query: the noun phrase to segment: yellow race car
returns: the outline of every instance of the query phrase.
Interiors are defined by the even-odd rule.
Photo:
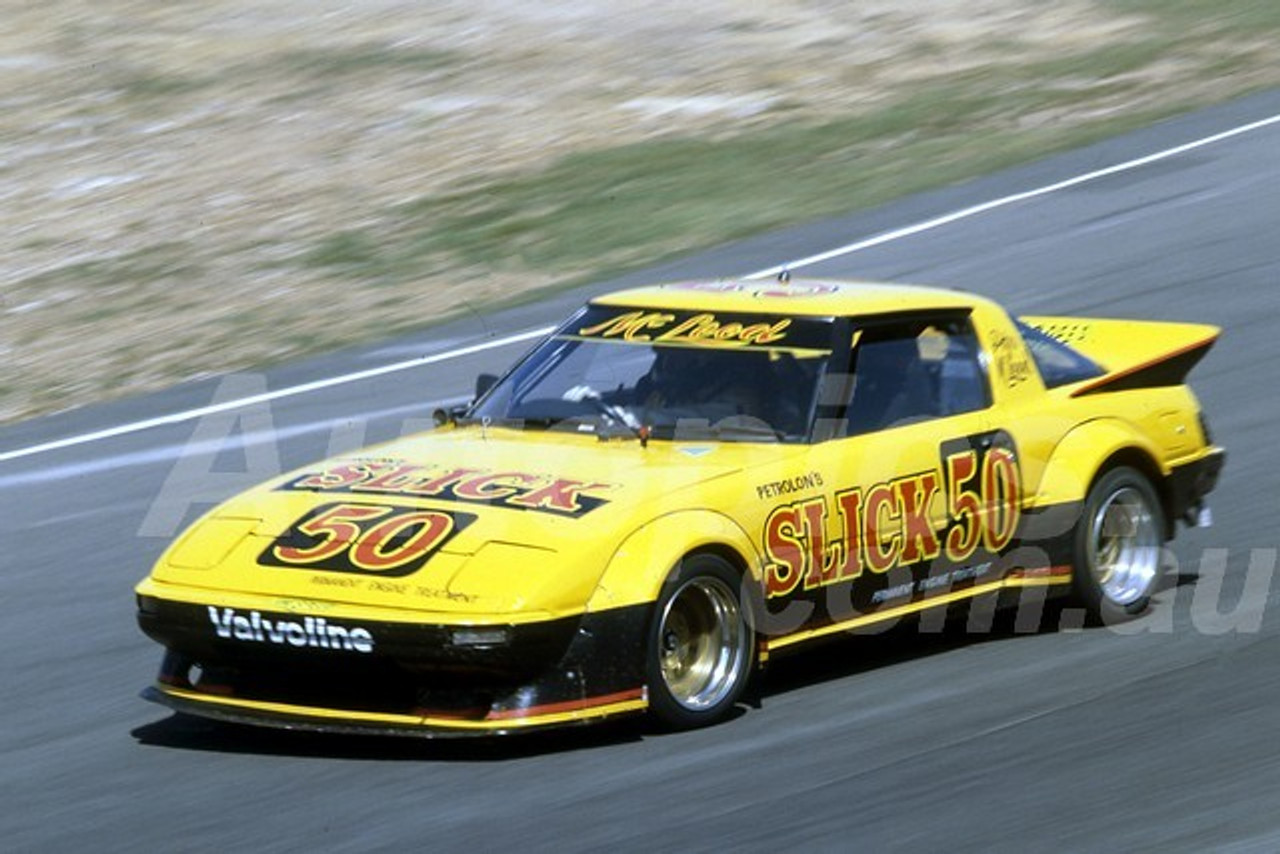
[[[986,298],[948,290],[874,283],[787,280],[693,282],[633,289],[594,299],[500,378],[482,377],[472,406],[438,416],[439,428],[291,472],[218,506],[173,543],[137,590],[139,625],[166,649],[157,681],[143,695],[183,713],[272,726],[424,735],[498,733],[648,711],[669,728],[698,726],[724,718],[770,653],[818,638],[982,599],[1036,609],[1049,597],[1068,594],[1097,623],[1141,613],[1161,581],[1162,548],[1179,523],[1208,524],[1206,500],[1224,463],[1184,378],[1220,333],[1204,325],[1051,317],[1013,318]]]

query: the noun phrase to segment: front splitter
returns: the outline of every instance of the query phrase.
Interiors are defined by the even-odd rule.
[[[641,688],[598,697],[591,697],[523,710],[518,718],[507,713],[478,720],[426,715],[422,716],[325,709],[210,695],[157,684],[146,688],[141,694],[142,698],[181,713],[225,722],[297,731],[357,735],[383,735],[422,738],[437,738],[495,736],[594,723],[604,719],[645,712],[648,706],[647,692]]]

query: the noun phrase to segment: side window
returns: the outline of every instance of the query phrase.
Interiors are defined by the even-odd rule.
[[[1066,344],[1040,329],[1035,328],[1018,319],[1016,325],[1027,346],[1047,388],[1051,388],[1100,376],[1105,372],[1098,365]]]
[[[859,332],[854,346],[852,392],[847,408],[846,435],[855,435],[894,426],[978,410],[989,405],[990,400],[978,343],[967,318],[947,319],[930,318],[865,326]]]

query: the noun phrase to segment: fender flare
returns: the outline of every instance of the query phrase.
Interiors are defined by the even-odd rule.
[[[1163,477],[1168,474],[1159,463],[1160,456],[1155,446],[1137,430],[1121,420],[1107,418],[1091,420],[1072,429],[1055,447],[1045,468],[1036,494],[1034,507],[1043,507],[1083,501],[1095,479],[1108,462],[1119,455],[1132,455],[1135,451],[1142,458],[1137,467],[1156,477],[1153,486],[1161,493]]]
[[[588,613],[626,606],[645,605],[656,600],[670,572],[684,556],[696,551],[705,550],[724,554],[731,553],[756,583],[761,580],[761,556],[744,529],[730,518],[718,512],[701,509],[678,511],[655,518],[634,531],[622,541],[611,557],[585,609]]]

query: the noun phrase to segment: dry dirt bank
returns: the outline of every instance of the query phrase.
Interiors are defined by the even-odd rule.
[[[0,280],[0,421],[161,386],[190,377],[272,361],[419,323],[435,314],[588,270],[461,269],[444,257],[411,281],[361,283],[300,261],[325,236],[355,228],[377,232],[387,207],[550,164],[561,155],[667,136],[736,134],[777,121],[852,115],[880,109],[919,85],[968,70],[1064,57],[1140,40],[1148,23],[1140,16],[1112,14],[1081,0],[932,0],[925,15],[899,2],[825,0],[592,2],[473,0],[325,2],[214,0],[198,3],[52,0],[9,6],[0,33]],[[1089,109],[1118,112],[1196,90],[1202,99],[1238,90],[1243,82],[1206,79],[1192,59],[1151,61],[1120,95],[1101,96]],[[1015,117],[1020,122],[1056,123],[1085,117],[1047,114]]]

